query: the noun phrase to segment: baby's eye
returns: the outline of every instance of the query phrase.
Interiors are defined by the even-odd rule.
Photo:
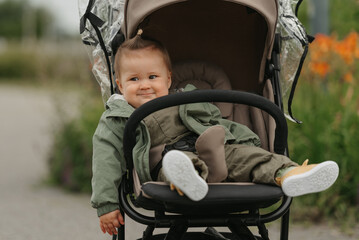
[[[150,74],[149,79],[154,79],[158,76],[156,75],[151,75]]]
[[[140,79],[137,77],[134,77],[130,78],[130,81],[138,81]]]

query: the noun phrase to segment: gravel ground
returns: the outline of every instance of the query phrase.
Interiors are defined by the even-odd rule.
[[[78,194],[70,194],[60,189],[51,187],[43,183],[47,175],[46,159],[52,142],[52,134],[58,122],[56,105],[60,102],[72,108],[68,112],[76,112],[76,103],[75,98],[57,94],[53,91],[49,92],[42,89],[0,84],[0,240],[10,240],[25,239],[29,240],[86,239],[111,239],[111,237],[102,234],[98,226],[98,221],[95,211],[91,208],[88,195]],[[351,236],[344,235],[337,229],[324,225],[317,225],[309,228],[301,226],[291,226],[290,236],[292,240],[312,239],[317,240],[333,240],[339,239],[350,240],[359,239],[359,228],[354,230],[355,234]],[[126,225],[126,239],[134,239],[139,238],[144,227],[127,218]],[[269,226],[271,239],[279,239],[277,224]]]

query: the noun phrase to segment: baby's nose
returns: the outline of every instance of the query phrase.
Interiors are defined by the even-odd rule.
[[[140,85],[141,89],[149,88],[150,87],[150,83],[149,79],[143,79],[140,81]]]

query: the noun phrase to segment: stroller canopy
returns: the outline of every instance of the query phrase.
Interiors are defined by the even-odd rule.
[[[298,5],[298,0],[138,0],[123,0],[111,1],[79,0],[79,5],[81,20],[80,25],[83,42],[92,47],[90,56],[93,60],[93,71],[101,86],[104,102],[111,95],[110,91],[113,73],[111,57],[113,57],[116,49],[112,46],[113,41],[120,33],[124,39],[132,38],[140,27],[144,30],[143,35],[161,41],[167,48],[174,63],[186,60],[201,60],[214,63],[221,67],[229,76],[233,89],[258,93],[262,92],[266,61],[271,58],[271,54],[276,33],[280,33],[282,42],[281,65],[281,86],[284,99],[288,99],[289,93],[293,94],[293,90],[289,91],[298,72],[298,68],[304,49],[308,42],[306,33],[294,13]]]
[[[124,21],[122,30],[126,39],[133,37],[136,33],[138,28],[144,29],[143,35],[160,41],[165,45],[169,52],[173,63],[189,59],[201,60],[215,63],[223,69],[230,78],[233,89],[255,92],[261,92],[258,82],[262,81],[266,59],[270,57],[277,21],[277,5],[276,0],[237,0],[233,1],[211,0],[130,0],[125,6]]]
[[[140,0],[127,1],[125,8],[125,13],[123,27],[123,32],[126,38],[133,37],[140,23],[147,17],[157,11],[161,10],[162,18],[163,21],[172,21],[181,24],[187,20],[185,19],[193,16],[197,21],[202,20],[201,17],[208,17],[203,22],[208,24],[202,25],[203,31],[207,30],[216,33],[215,31],[220,29],[213,29],[214,22],[220,22],[228,26],[221,26],[224,27],[231,27],[233,32],[237,31],[240,26],[236,25],[235,19],[238,19],[241,12],[238,11],[245,6],[249,13],[257,12],[265,19],[268,29],[267,45],[270,45],[276,27],[277,15],[277,0],[209,0],[199,0],[195,1],[191,0],[148,0],[144,1]],[[249,19],[243,18],[239,19],[244,21],[238,23],[241,25],[250,25],[251,23],[245,21]],[[218,17],[226,17],[227,14],[228,20],[234,20],[231,22],[226,22]],[[172,31],[178,31],[178,29],[171,28]],[[165,12],[172,10],[171,14]],[[254,31],[258,31],[258,29],[254,29]],[[233,10],[233,7],[238,8]],[[235,16],[228,16],[232,14]],[[248,10],[253,9],[254,11]],[[190,23],[195,24],[195,22]]]

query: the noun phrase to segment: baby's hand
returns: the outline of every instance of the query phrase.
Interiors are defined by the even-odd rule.
[[[114,211],[100,216],[100,227],[104,234],[106,232],[111,235],[116,234],[117,234],[117,229],[115,228],[118,228],[122,225],[124,225],[124,221],[123,217],[120,212],[120,210],[116,210]]]

